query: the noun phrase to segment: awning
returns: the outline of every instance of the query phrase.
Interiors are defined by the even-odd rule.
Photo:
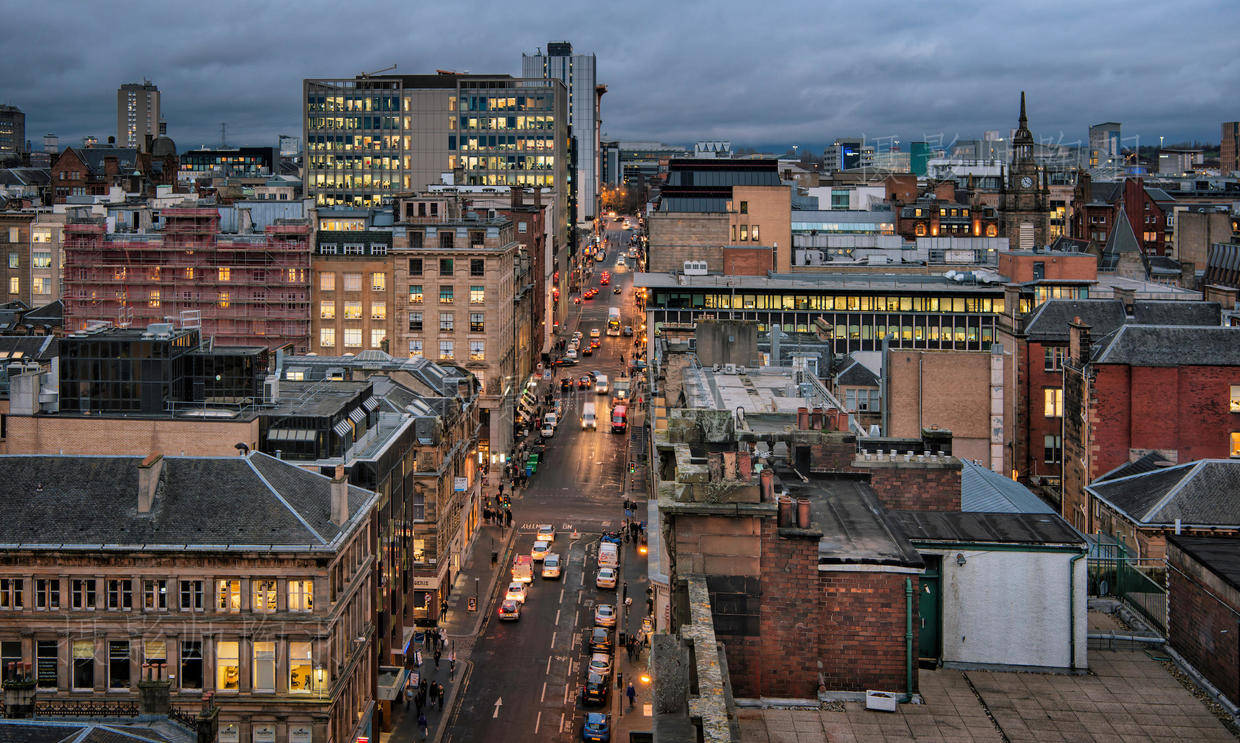
[[[349,419],[356,423],[359,423],[365,419],[366,413],[360,408],[356,408],[349,413]]]
[[[333,428],[333,431],[340,436],[347,436],[351,434],[351,429],[348,419],[340,420]]]
[[[379,407],[380,403],[379,403],[378,399],[372,396],[368,398],[364,401],[363,405],[368,411],[372,411]]]

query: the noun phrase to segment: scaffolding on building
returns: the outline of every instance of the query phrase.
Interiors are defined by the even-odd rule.
[[[218,345],[241,345],[308,350],[311,325],[311,273],[310,226],[305,220],[277,220],[261,232],[232,234],[220,232],[220,214],[214,207],[162,209],[163,229],[145,233],[108,233],[103,218],[78,218],[66,225],[64,245],[66,331],[83,329],[92,320],[110,321],[122,327],[174,321],[180,327],[197,327]]]

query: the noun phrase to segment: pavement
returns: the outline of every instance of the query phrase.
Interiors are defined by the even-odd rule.
[[[949,670],[920,670],[919,685],[926,704],[901,704],[896,713],[866,711],[861,703],[833,704],[824,709],[741,709],[740,716],[742,743],[845,743],[853,741],[986,741],[1035,742],[1090,741],[1131,743],[1157,741],[1232,741],[1236,739],[1215,714],[1173,675],[1165,662],[1141,650],[1101,651],[1090,651],[1090,673],[1085,675]]]

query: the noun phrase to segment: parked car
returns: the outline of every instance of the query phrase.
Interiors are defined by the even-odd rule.
[[[596,652],[591,655],[591,659],[588,666],[589,672],[598,674],[604,677],[608,677],[612,669],[612,661],[611,656],[607,653]]]
[[[582,734],[582,740],[588,743],[610,743],[610,732],[609,719],[607,715],[602,713],[588,713],[583,723]]]
[[[634,334],[633,326],[629,325],[625,325],[622,332],[625,337],[632,337]]]
[[[615,625],[616,621],[616,615],[615,606],[608,604],[600,604],[596,607],[595,616],[595,624],[602,627],[611,627]]]
[[[541,576],[545,579],[556,578],[561,578],[561,563],[560,556],[556,553],[548,553],[544,559]]]
[[[505,621],[514,621],[519,620],[521,611],[521,603],[514,600],[507,599],[502,602],[498,611],[499,619]]]
[[[617,584],[617,578],[615,568],[605,567],[598,570],[596,578],[596,587],[603,589],[615,589]]]
[[[603,652],[610,653],[613,648],[613,643],[610,629],[603,627],[595,627],[590,631],[589,650],[596,652]]]
[[[586,680],[583,692],[583,704],[590,706],[600,706],[606,703],[608,698],[609,686],[608,680],[603,676],[596,673],[589,673]]]
[[[593,356],[596,345],[593,341],[590,345],[583,349],[581,353],[583,357]]]

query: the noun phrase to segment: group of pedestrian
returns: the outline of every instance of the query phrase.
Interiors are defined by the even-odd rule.
[[[432,656],[436,670],[438,669],[446,651],[449,664],[449,676],[455,672],[456,659],[454,649],[449,646],[444,629],[440,627],[424,632],[421,647],[413,653],[413,663],[416,668],[410,669],[403,691],[404,710],[408,711],[412,703],[417,713],[416,723],[423,741],[428,740],[429,732],[428,712],[442,711],[445,703],[446,691],[442,683],[428,678],[421,673],[424,651]]]
[[[645,534],[645,523],[632,518],[627,517],[621,530],[624,542],[637,542]],[[626,508],[626,514],[631,514],[630,510]]]
[[[484,507],[483,512],[484,519],[487,524],[492,524],[500,526],[511,526],[513,517],[510,509],[494,507]]]
[[[640,632],[628,636],[625,643],[629,661],[634,662],[640,660],[642,650],[649,645],[649,638],[646,632]]]

